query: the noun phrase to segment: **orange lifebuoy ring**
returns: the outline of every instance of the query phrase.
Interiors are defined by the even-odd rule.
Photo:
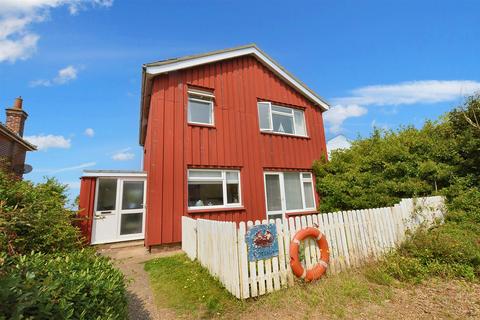
[[[325,236],[317,228],[309,227],[297,232],[290,244],[290,263],[293,273],[298,277],[302,278],[308,282],[319,279],[325,272],[328,266],[329,260],[329,252],[328,243]],[[308,237],[312,237],[315,238],[321,251],[321,258],[317,264],[313,268],[306,270],[303,267],[299,258],[300,242]]]

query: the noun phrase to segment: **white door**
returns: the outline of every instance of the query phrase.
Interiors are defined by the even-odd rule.
[[[122,241],[144,239],[144,230],[145,210],[144,205],[145,201],[146,187],[145,179],[133,178],[98,178],[97,181],[95,206],[92,229],[92,244],[97,244]]]
[[[119,198],[118,215],[118,241],[142,239],[144,238],[145,216],[145,209],[144,207],[146,191],[146,184],[144,179],[132,178],[119,179],[121,200]]]
[[[280,173],[264,173],[265,181],[265,192],[267,212],[267,220],[278,218],[283,219],[285,215],[283,192],[283,179],[280,179]]]
[[[286,214],[295,213],[303,213],[314,212],[316,209],[313,178],[312,173],[308,172],[264,172],[265,184],[265,191],[267,214],[268,219],[286,218]]]

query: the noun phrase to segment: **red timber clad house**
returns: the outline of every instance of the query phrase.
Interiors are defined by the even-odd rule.
[[[17,97],[12,107],[6,109],[6,119],[5,124],[0,123],[0,170],[9,174],[13,174],[17,178],[21,179],[24,174],[31,171],[31,166],[25,164],[26,155],[27,151],[35,151],[37,148],[23,138],[24,126],[28,115],[22,108],[23,101],[21,97]]]
[[[185,215],[189,217],[229,221],[257,220],[309,213],[316,210],[319,202],[311,169],[314,160],[327,155],[322,113],[330,107],[326,102],[253,44],[231,49],[146,64],[143,68],[140,121],[140,143],[144,151],[143,172],[127,174],[129,180],[136,174],[139,181],[146,178],[145,207],[140,204],[140,191],[138,191],[138,209],[146,210],[144,226],[139,212],[137,226],[138,238],[145,238],[145,246],[150,246],[181,242],[181,217]],[[98,206],[103,188],[97,185],[124,174],[112,172],[87,172],[82,181],[80,204],[89,216],[101,214]],[[118,190],[110,196],[124,203],[127,192]],[[117,218],[117,230],[122,230],[122,223],[127,224],[128,217]]]

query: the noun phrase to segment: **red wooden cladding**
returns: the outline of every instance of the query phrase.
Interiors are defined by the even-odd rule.
[[[144,149],[144,170],[148,172],[147,191],[146,246],[176,242],[181,241],[181,216],[187,215],[197,218],[238,221],[247,220],[264,219],[266,215],[263,174],[264,170],[310,170],[313,161],[326,153],[324,130],[321,110],[300,94],[251,56],[245,56],[158,76],[154,81]],[[187,206],[187,169],[191,167],[218,168],[239,168],[241,172],[241,190],[244,209],[236,210],[189,213]],[[257,103],[258,99],[304,108],[308,134],[308,138],[261,133],[259,129]],[[186,118],[188,85],[212,89],[215,95],[214,112],[215,127],[189,125]]]
[[[82,234],[85,238],[88,245],[91,241],[91,236],[93,217],[94,210],[95,196],[96,178],[92,177],[82,177],[81,181],[79,201],[79,212],[78,214],[81,219],[78,223],[80,229]]]

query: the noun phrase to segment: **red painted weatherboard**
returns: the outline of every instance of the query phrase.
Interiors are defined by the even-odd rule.
[[[144,170],[148,172],[147,193],[146,246],[181,242],[181,217],[185,215],[193,217],[229,221],[261,220],[266,218],[266,213],[263,172],[269,170],[311,170],[312,162],[326,154],[325,136],[321,109],[313,104],[250,55],[160,75],[154,79],[144,150]],[[241,186],[243,209],[198,212],[190,213],[187,207],[187,169],[194,168],[238,168],[241,172]],[[266,100],[289,106],[305,109],[308,138],[261,133],[259,129],[257,105],[258,100]],[[215,127],[197,126],[187,124],[187,86],[192,86],[211,89],[215,95],[214,110]]]
[[[80,229],[82,234],[88,242],[86,243],[91,243],[91,236],[93,216],[94,208],[95,196],[96,178],[92,177],[82,177],[81,180],[79,202],[79,211],[78,216],[82,219],[77,223]]]

